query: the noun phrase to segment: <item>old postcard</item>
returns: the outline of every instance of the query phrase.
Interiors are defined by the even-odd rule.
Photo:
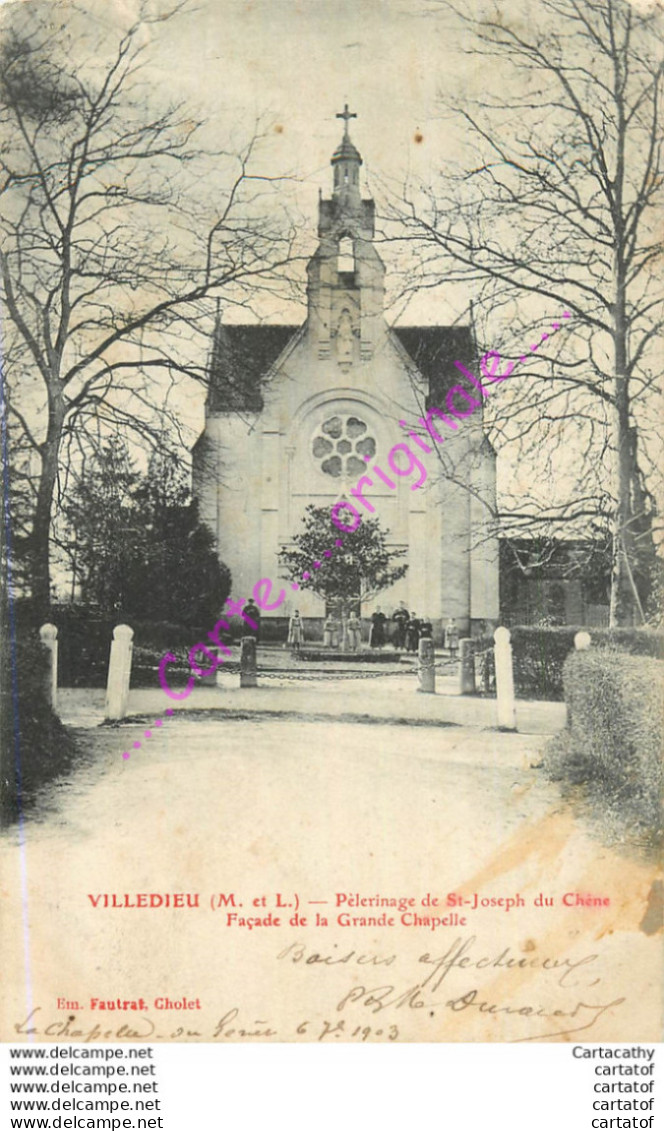
[[[662,794],[661,321],[661,9],[645,0],[361,0],[21,0],[0,6],[0,197],[2,296],[4,551],[2,690],[1,1038],[5,1042],[659,1042],[662,1032]]]

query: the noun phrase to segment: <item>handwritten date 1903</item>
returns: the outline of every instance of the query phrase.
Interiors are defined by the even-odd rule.
[[[335,1023],[324,1021],[322,1023],[305,1020],[298,1025],[296,1032],[300,1035],[306,1035],[320,1042],[328,1038],[342,1039],[346,1041],[357,1040],[365,1043],[370,1037],[382,1038],[392,1041],[398,1040],[399,1034],[397,1026],[393,1024],[376,1028],[366,1025],[358,1025],[351,1030],[352,1022],[346,1030],[346,1020],[341,1020]],[[315,1026],[311,1030],[309,1026]]]

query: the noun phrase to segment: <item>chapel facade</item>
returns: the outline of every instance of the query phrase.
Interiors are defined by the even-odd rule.
[[[193,490],[203,519],[214,533],[219,556],[232,570],[232,598],[246,599],[259,579],[285,577],[277,555],[292,544],[308,504],[329,507],[350,496],[353,487],[368,468],[367,456],[379,463],[395,443],[408,442],[427,468],[426,483],[413,490],[413,477],[401,477],[393,490],[374,475],[372,489],[366,493],[392,546],[407,550],[408,571],[405,577],[360,610],[364,618],[380,606],[389,616],[402,600],[410,611],[433,622],[437,640],[446,621],[453,616],[463,634],[498,618],[498,544],[492,529],[496,493],[494,452],[483,431],[481,407],[450,431],[428,456],[407,437],[412,428],[435,447],[418,422],[431,406],[444,406],[448,390],[460,384],[477,393],[454,365],[455,360],[477,373],[474,343],[469,326],[388,326],[384,312],[385,267],[375,244],[375,202],[362,196],[360,178],[362,157],[350,139],[346,106],[343,138],[332,156],[332,197],[318,199],[318,246],[308,264],[307,315],[300,325],[226,324],[217,316],[210,359],[204,429],[193,450]],[[304,588],[272,615],[281,622],[297,607],[305,620],[323,623],[325,602]],[[339,533],[330,523],[330,546]]]

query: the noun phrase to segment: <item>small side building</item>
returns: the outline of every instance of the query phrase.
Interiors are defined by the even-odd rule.
[[[500,541],[500,606],[502,623],[509,625],[582,625],[590,627],[607,627],[609,623],[609,605],[611,562],[609,545],[582,539],[523,538]]]

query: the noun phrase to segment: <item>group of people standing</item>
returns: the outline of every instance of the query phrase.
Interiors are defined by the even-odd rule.
[[[395,626],[391,638],[394,649],[417,653],[420,639],[432,637],[433,627],[430,620],[418,617],[415,612],[409,612],[403,601],[390,617]],[[357,651],[361,645],[362,622],[353,610],[343,624],[333,617],[328,617],[324,624],[324,647],[339,647],[344,627],[348,650]],[[369,646],[379,650],[386,644],[388,619],[379,605],[371,617]],[[287,645],[297,651],[304,642],[304,625],[298,609],[289,617]],[[445,625],[444,644],[452,657],[456,656],[459,644],[459,630],[453,617]],[[256,622],[256,629],[245,628],[244,633],[259,638],[260,612],[251,599],[242,610]]]
[[[395,649],[416,653],[421,638],[432,638],[433,628],[430,619],[418,617],[415,611],[409,612],[403,601],[391,616],[395,626],[392,636],[392,643]],[[372,625],[370,643],[372,647],[381,648],[385,642],[387,619],[379,607],[371,617]],[[455,658],[459,645],[459,631],[454,618],[450,618],[445,626],[444,643],[451,656]]]
[[[420,638],[432,638],[433,628],[430,620],[418,617],[415,612],[409,612],[403,601],[392,615],[392,620],[395,624],[395,630],[391,641],[396,651],[404,649],[408,652],[417,652]]]
[[[329,616],[325,619],[323,630],[323,646],[331,648],[343,647],[345,641],[347,650],[351,652],[358,651],[361,645],[362,623],[355,612],[351,611],[347,619],[339,620],[335,617]],[[304,632],[302,619],[298,610],[296,610],[289,619],[287,643],[294,651],[299,651],[304,641]]]

